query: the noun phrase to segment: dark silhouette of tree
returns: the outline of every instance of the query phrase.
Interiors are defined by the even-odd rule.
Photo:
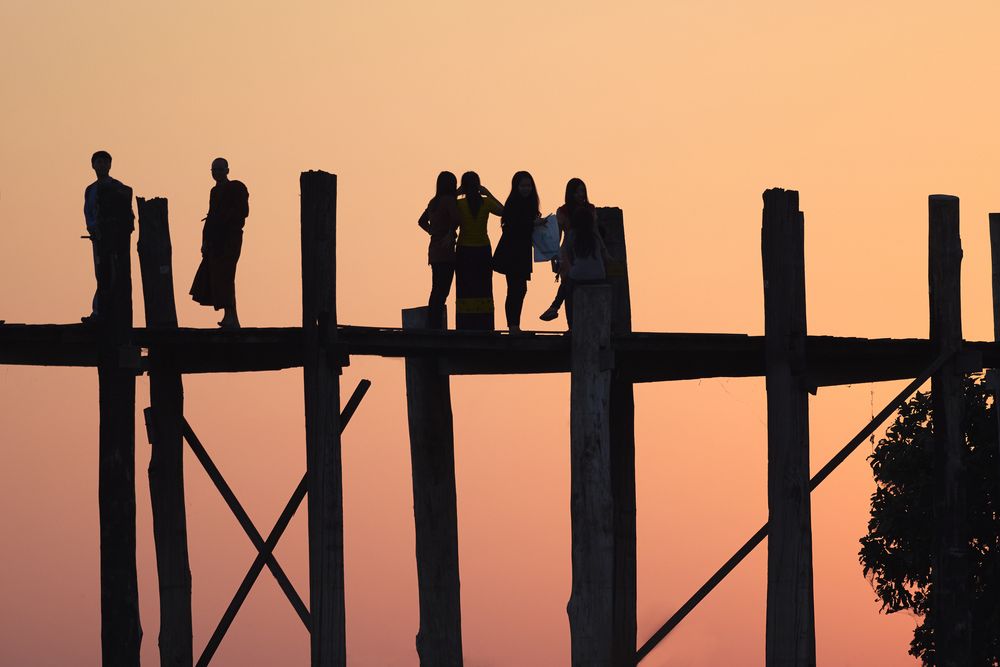
[[[872,498],[868,534],[861,539],[860,561],[886,613],[908,610],[921,618],[908,651],[927,665],[935,665],[933,589],[934,580],[932,564],[934,551],[932,406],[929,392],[917,394],[901,408],[895,421],[869,457],[877,486]],[[973,578],[973,665],[1000,665],[1000,615],[998,609],[1000,562],[998,555],[998,522],[996,514],[998,495],[997,425],[992,391],[981,376],[967,379],[964,387],[966,404],[964,424],[970,529],[970,567]]]

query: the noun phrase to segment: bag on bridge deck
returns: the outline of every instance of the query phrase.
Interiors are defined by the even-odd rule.
[[[554,213],[545,218],[545,222],[535,227],[532,234],[532,244],[534,248],[534,262],[545,262],[558,257],[559,253],[559,231],[557,217]]]

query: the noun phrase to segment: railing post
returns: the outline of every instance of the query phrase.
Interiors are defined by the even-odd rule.
[[[771,667],[802,667],[816,665],[811,535],[808,399],[805,370],[806,316],[804,266],[804,218],[799,208],[798,193],[776,188],[763,192],[762,259],[764,286],[768,456],[768,498],[769,520],[766,631],[766,666]]]

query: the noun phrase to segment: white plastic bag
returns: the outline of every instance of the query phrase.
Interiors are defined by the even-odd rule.
[[[534,262],[546,262],[559,256],[559,233],[557,217],[555,214],[550,214],[545,219],[544,223],[535,227],[532,236],[532,242],[534,249]]]

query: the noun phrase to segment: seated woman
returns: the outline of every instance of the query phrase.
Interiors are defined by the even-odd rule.
[[[492,275],[491,246],[487,231],[487,222],[491,213],[498,216],[503,214],[503,207],[498,201],[481,183],[478,174],[470,171],[462,175],[459,193],[465,196],[456,202],[460,223],[456,251],[456,329],[479,330],[494,330],[494,308],[492,290]]]
[[[590,211],[580,206],[574,213],[560,253],[560,262],[563,273],[563,283],[560,289],[565,291],[566,314],[569,327],[572,328],[573,290],[577,285],[604,282],[606,278],[605,264],[612,259],[597,228],[595,217]]]
[[[571,178],[566,185],[564,204],[558,208],[556,213],[560,232],[565,241],[565,236],[570,229],[572,219],[578,210],[587,210],[592,217],[596,228],[596,208],[589,201],[585,182],[578,178]],[[539,320],[548,321],[556,319],[560,308],[568,296],[567,287],[563,281],[550,307],[541,314]],[[557,272],[559,277],[565,278],[565,271],[560,267],[559,262],[553,261],[553,269]]]
[[[529,172],[519,171],[513,176],[511,191],[504,205],[501,221],[502,234],[493,257],[493,270],[506,276],[507,288],[505,311],[508,329],[512,333],[519,333],[522,308],[532,270],[532,235],[535,225],[541,224],[538,196],[533,178]]]
[[[454,174],[448,171],[443,171],[438,175],[435,194],[418,220],[418,225],[430,235],[428,250],[428,262],[432,271],[432,286],[428,302],[427,327],[434,329],[446,329],[445,304],[454,278],[456,256],[455,247],[459,218],[456,202],[457,180]]]

